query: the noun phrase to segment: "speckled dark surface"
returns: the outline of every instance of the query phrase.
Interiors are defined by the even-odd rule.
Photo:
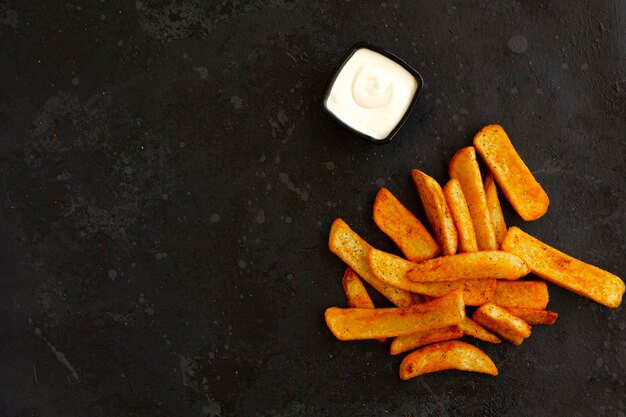
[[[335,340],[322,322],[325,307],[346,304],[339,284],[343,266],[325,247],[331,221],[339,215],[376,246],[393,251],[393,245],[372,225],[370,204],[383,183],[423,219],[408,171],[417,166],[443,182],[449,157],[485,123],[501,123],[552,199],[548,214],[538,221],[525,224],[506,206],[507,220],[571,254],[622,276],[625,268],[626,3],[616,0],[543,2],[501,1],[376,2],[238,1],[221,3],[195,0],[47,2],[0,0],[0,416],[423,416],[624,416],[626,412],[626,318],[623,307],[612,310],[550,285],[550,308],[561,313],[555,327],[534,327],[532,337],[521,346],[480,344],[500,368],[499,378],[451,371],[402,382],[397,377],[400,358],[390,357],[385,346],[373,341],[344,343]],[[388,48],[416,67],[427,82],[415,112],[392,143],[381,148],[351,136],[322,114],[319,101],[327,76],[350,44],[363,40]]]

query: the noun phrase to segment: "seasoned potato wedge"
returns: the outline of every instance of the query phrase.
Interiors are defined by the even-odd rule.
[[[625,288],[625,284],[619,277],[601,269],[572,257],[551,247],[516,227],[510,227],[501,247],[504,251],[518,255],[527,262],[533,273],[555,284],[593,300],[608,307],[617,308],[621,303]]]
[[[494,363],[482,350],[468,343],[461,341],[452,340],[431,345],[415,351],[406,356],[401,363],[399,372],[401,380],[406,380],[423,374],[451,369],[476,372],[492,375],[497,375],[498,371]]]
[[[342,278],[342,284],[349,308],[375,308],[374,304],[369,295],[364,285],[354,270],[349,267],[346,269]]]
[[[488,125],[479,131],[474,138],[474,146],[484,161],[508,200],[521,217],[526,221],[535,220],[544,215],[549,205],[549,199],[546,193],[534,177],[515,149],[503,128],[498,125]]]
[[[501,279],[514,280],[527,275],[531,270],[521,258],[502,251],[479,251],[481,252],[464,253],[441,257],[414,264],[413,268],[406,273],[407,278],[416,282],[430,282],[453,281],[468,279]]]
[[[458,234],[458,252],[474,252],[478,250],[475,232],[470,213],[458,179],[454,178],[443,187],[444,194],[452,215]]]
[[[456,227],[441,187],[436,180],[417,169],[412,169],[411,174],[412,178],[424,207],[426,215],[432,228],[443,255],[451,255],[456,253],[458,244],[458,237]]]
[[[384,252],[371,247],[368,257],[370,268],[375,277],[386,284],[402,289],[416,293],[431,296],[439,297],[449,293],[457,289],[462,289],[463,293],[464,301],[466,305],[480,305],[488,301],[495,290],[495,280],[476,280],[472,279],[458,281],[440,282],[415,282],[408,279],[407,274],[416,264],[398,256]]]
[[[549,297],[548,288],[546,282],[537,280],[517,281],[509,281],[497,280],[496,284],[496,288],[494,293],[489,301],[501,307],[514,307],[536,309],[540,310],[545,309],[549,301]]]
[[[342,284],[347,301],[348,307],[353,308],[375,308],[374,304],[369,295],[363,283],[354,270],[349,267],[346,269],[342,278]],[[386,338],[377,339],[381,342],[386,342]]]
[[[488,174],[485,179],[484,186],[487,202],[487,207],[490,213],[490,216],[495,230],[496,240],[499,247],[504,239],[507,229],[503,214],[499,200],[496,186],[492,174]]]
[[[490,332],[470,318],[466,317],[458,326],[461,328],[464,334],[484,341],[497,344],[502,342],[499,338]]]
[[[375,222],[380,229],[395,242],[407,259],[418,262],[424,260],[433,258],[439,254],[440,250],[438,245],[425,227],[390,191],[385,188],[381,188],[376,197],[373,210],[373,217]]]
[[[531,335],[531,329],[530,325],[520,318],[511,314],[506,310],[492,303],[486,303],[478,308],[472,315],[474,321],[502,337],[504,339],[516,345],[520,345],[523,341]]]
[[[474,147],[467,147],[461,149],[454,154],[449,164],[449,177],[458,179],[468,206],[471,215],[479,250],[494,250],[498,249],[494,226],[488,209],[486,196],[480,171],[476,157],[476,153]]]
[[[356,273],[395,305],[399,307],[407,307],[413,303],[412,295],[407,291],[394,287],[382,282],[374,276],[369,266],[367,256],[371,246],[350,228],[341,218],[335,220],[331,228],[328,245],[330,250],[334,253],[356,272]]]
[[[521,308],[505,307],[505,310],[527,322],[530,325],[550,325],[554,324],[559,315],[555,312],[537,309]]]
[[[325,313],[326,324],[334,335],[340,340],[376,339],[380,338],[401,336],[453,325],[461,323],[465,316],[465,309],[461,291],[458,290],[443,297],[420,304],[412,305],[405,308],[387,308],[375,309],[353,308],[344,309],[335,307],[328,308]]]
[[[463,336],[463,332],[459,326],[455,325],[447,327],[435,329],[423,332],[414,333],[409,335],[396,337],[391,343],[390,348],[390,352],[393,356],[419,347],[438,342],[459,338]]]

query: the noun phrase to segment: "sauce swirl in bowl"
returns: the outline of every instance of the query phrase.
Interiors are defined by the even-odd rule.
[[[371,140],[382,143],[388,141],[401,123],[414,103],[420,87],[420,79],[410,71],[405,66],[386,55],[373,50],[366,46],[355,48],[337,72],[329,88],[324,104],[327,111],[342,124]]]

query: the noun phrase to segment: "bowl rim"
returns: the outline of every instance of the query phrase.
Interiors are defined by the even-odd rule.
[[[419,98],[424,85],[424,80],[420,73],[405,61],[393,53],[384,48],[373,45],[367,42],[358,42],[349,48],[335,67],[326,84],[322,100],[322,108],[325,113],[342,126],[354,134],[370,142],[380,145],[389,143],[404,125],[414,109]],[[327,102],[329,96],[333,85],[342,69],[348,61],[358,49],[368,49],[378,53],[390,59],[400,65],[412,75],[416,80],[418,85],[415,93],[406,111],[394,128],[385,138],[377,139],[355,129],[343,121],[328,109]]]

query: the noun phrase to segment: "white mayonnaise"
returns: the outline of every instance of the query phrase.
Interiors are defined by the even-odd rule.
[[[412,74],[399,64],[379,53],[366,48],[360,48],[348,60],[341,69],[333,84],[329,95],[326,101],[326,108],[345,124],[362,133],[376,139],[385,139],[395,128],[407,111],[413,99],[418,87],[418,82]]]

